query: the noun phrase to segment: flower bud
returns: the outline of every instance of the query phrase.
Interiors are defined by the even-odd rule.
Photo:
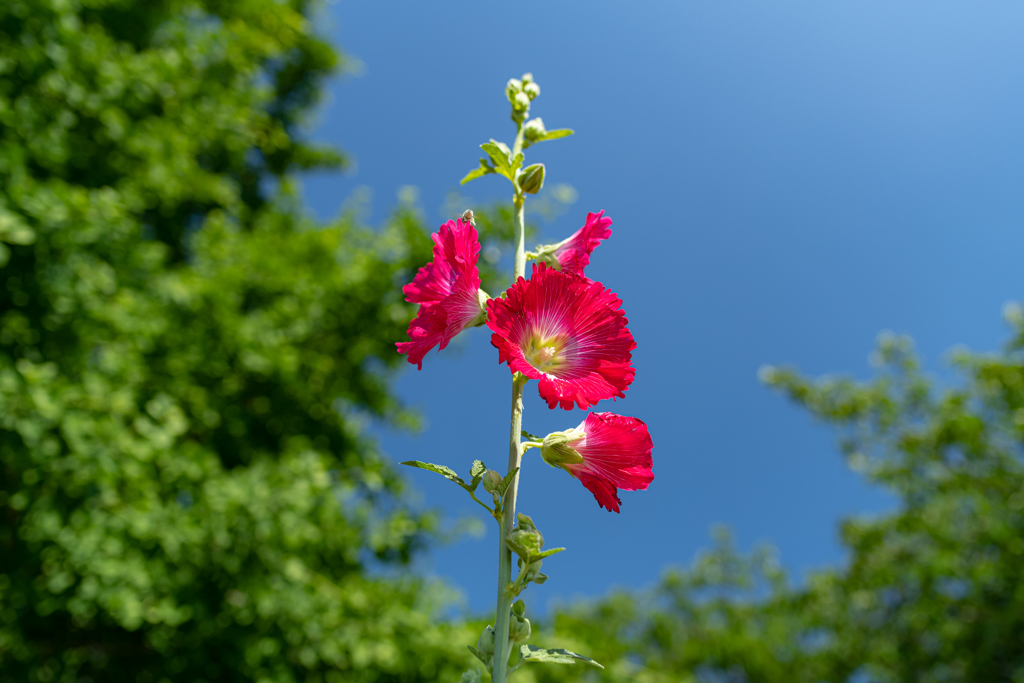
[[[532,82],[527,84],[523,87],[523,91],[528,97],[531,100],[535,99],[540,93],[540,88],[538,84]]]
[[[525,85],[534,82],[532,72],[527,72],[522,75],[521,80],[522,84]]]
[[[537,117],[527,122],[524,127],[524,138],[531,142],[535,142],[544,136],[547,131],[541,118]]]
[[[545,168],[543,164],[534,164],[524,168],[519,178],[520,189],[527,194],[536,194],[543,186],[545,174]]]
[[[527,94],[518,91],[511,100],[513,110],[517,112],[524,112],[530,107],[530,99]]]
[[[525,575],[525,580],[527,583],[532,582],[538,584],[538,585],[544,583],[548,577],[544,574],[540,572],[543,564],[543,560],[534,560],[527,568]],[[517,567],[521,570],[523,568],[524,560],[520,558],[517,563]]]
[[[545,437],[541,450],[541,455],[545,462],[554,467],[570,464],[582,463],[584,459],[570,444],[579,441],[585,437],[585,433],[577,429],[571,429],[565,431],[552,433]]]
[[[525,613],[525,602],[521,599],[517,599],[513,604],[511,608],[513,613],[518,616],[522,617]]]
[[[518,524],[508,535],[506,539],[507,546],[523,560],[529,562],[531,555],[539,554],[544,544],[543,536],[533,523],[531,518],[522,514],[517,514]]]
[[[499,473],[493,470],[488,470],[483,477],[481,483],[485,491],[489,493],[493,493],[501,483],[502,477]]]
[[[512,614],[510,619],[509,630],[509,638],[512,643],[519,644],[526,642],[530,637],[532,633],[532,629],[529,619]]]
[[[514,104],[516,95],[522,92],[522,84],[520,80],[514,78],[509,80],[506,86],[506,93],[508,100]]]
[[[492,626],[488,625],[482,632],[477,643],[476,649],[485,655],[493,655],[494,650],[495,632]]]

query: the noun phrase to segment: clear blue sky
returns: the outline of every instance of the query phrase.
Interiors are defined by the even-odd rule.
[[[1000,308],[1024,293],[1020,255],[1024,254],[1024,125],[1024,4],[1007,2],[757,2],[726,0],[674,2],[341,2],[329,6],[320,28],[366,65],[362,75],[336,81],[311,135],[349,150],[359,162],[355,174],[307,178],[306,196],[318,216],[332,216],[359,186],[373,189],[370,219],[378,222],[394,205],[400,186],[416,185],[423,212],[434,227],[443,222],[445,197],[477,162],[478,144],[493,136],[511,142],[512,128],[502,90],[506,79],[531,70],[544,91],[533,107],[550,128],[573,127],[578,135],[529,149],[528,162],[545,161],[550,182],[570,182],[580,193],[575,206],[544,229],[555,240],[581,226],[587,211],[605,210],[614,220],[614,236],[595,253],[588,274],[620,294],[636,341],[636,379],[624,400],[598,406],[647,421],[654,439],[655,480],[648,492],[623,493],[622,515],[607,513],[580,484],[528,454],[524,468],[520,509],[535,517],[549,544],[570,548],[545,564],[552,580],[524,595],[534,610],[571,597],[599,595],[612,586],[648,586],[667,565],[687,563],[709,542],[708,529],[719,522],[732,527],[742,549],[764,540],[779,546],[783,563],[799,579],[809,569],[843,561],[836,524],[845,515],[883,511],[893,502],[846,470],[829,431],[757,382],[761,364],[795,364],[809,373],[870,374],[867,357],[883,329],[914,335],[930,369],[942,373],[944,352],[956,344],[993,349],[1006,337]],[[418,435],[385,434],[382,441],[392,458],[443,462],[463,472],[474,457],[504,467],[511,378],[483,330],[473,330],[440,355],[429,355],[420,373],[411,366],[398,378],[401,397],[424,412],[428,427]],[[473,610],[493,609],[497,534],[488,526],[486,535],[432,551],[423,568],[462,588]],[[450,522],[480,509],[437,475],[409,470],[424,504],[441,506]],[[524,428],[541,433],[578,425],[582,412],[550,411],[529,386]],[[508,186],[492,175],[462,189],[477,201],[505,196]]]

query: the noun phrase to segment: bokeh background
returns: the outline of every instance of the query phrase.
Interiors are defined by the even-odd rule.
[[[536,644],[583,652],[606,667],[526,664],[517,680],[716,683],[1024,681],[1024,328],[1020,276],[1024,9],[1014,3],[610,2],[433,3],[288,0],[5,0],[0,7],[0,680],[93,683],[104,681],[410,682],[473,680],[485,670],[466,648],[493,619],[496,532],[461,491],[440,477],[396,464],[414,458],[466,470],[473,459],[504,467],[510,378],[483,330],[469,330],[418,371],[394,351],[414,312],[399,290],[430,257],[430,231],[472,207],[485,243],[484,280],[494,295],[508,279],[510,222],[508,185],[492,175],[460,186],[489,137],[512,142],[504,82],[529,70],[543,89],[531,113],[576,135],[529,148],[527,161],[547,164],[546,188],[527,203],[532,244],[563,239],[599,209],[614,219],[613,236],[594,252],[587,274],[620,294],[636,341],[636,379],[623,399],[598,406],[646,420],[654,439],[655,481],[647,492],[624,493],[621,515],[603,511],[581,485],[528,453],[519,498],[552,545],[570,548],[544,564],[551,580],[524,593]],[[541,434],[578,425],[582,411],[549,410],[528,385],[524,428]]]
[[[385,215],[403,186],[415,186],[424,218],[432,228],[462,212],[447,196],[460,192],[466,206],[507,197],[507,183],[490,176],[459,188],[458,181],[476,163],[477,145],[492,137],[511,143],[515,131],[500,91],[506,79],[531,70],[543,91],[531,110],[553,128],[574,127],[575,137],[534,147],[527,159],[547,164],[547,183],[571,183],[579,198],[552,222],[537,216],[541,242],[559,241],[582,225],[588,211],[604,210],[614,220],[612,240],[592,260],[593,276],[621,295],[636,341],[637,378],[624,400],[598,408],[640,417],[649,423],[656,445],[656,483],[644,494],[625,494],[621,517],[593,506],[589,493],[532,457],[524,470],[522,507],[541,521],[551,543],[572,545],[557,563],[572,581],[555,580],[535,590],[544,600],[578,594],[595,596],[613,585],[642,586],[654,581],[666,564],[689,561],[717,522],[731,526],[741,547],[769,540],[796,574],[843,559],[836,523],[846,514],[888,510],[895,502],[848,471],[829,433],[765,388],[756,375],[763,364],[794,364],[808,372],[867,376],[876,335],[885,330],[913,335],[930,372],[945,373],[945,353],[958,344],[993,350],[1010,332],[999,316],[1004,303],[1020,295],[1016,256],[1024,251],[1024,207],[1018,191],[1024,134],[1015,121],[1024,104],[1021,10],[1008,3],[976,7],[916,3],[586,3],[402,5],[341,2],[329,6],[323,25],[329,36],[363,62],[358,74],[333,83],[312,136],[345,147],[359,164],[347,177],[321,176],[304,182],[310,206],[322,217],[331,217],[358,188],[372,189],[369,215]],[[427,419],[425,430],[411,437],[384,433],[385,450],[396,459],[416,458],[463,468],[468,457],[502,464],[509,388],[485,329],[460,337],[463,354],[447,352],[400,376],[397,391]],[[466,591],[473,607],[483,610],[493,599],[491,555],[497,532],[488,525],[486,538],[435,549],[432,569]],[[476,515],[475,504],[424,472],[411,477],[429,505],[441,504],[450,516]],[[542,433],[577,425],[581,417],[551,410],[529,389],[525,428]],[[484,28],[509,35],[507,48],[481,37]]]

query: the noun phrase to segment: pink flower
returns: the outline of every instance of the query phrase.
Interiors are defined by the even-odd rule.
[[[603,210],[597,213],[588,213],[586,224],[566,240],[556,246],[551,255],[556,258],[563,272],[569,272],[583,276],[585,267],[590,264],[590,255],[601,242],[611,236],[612,231],[609,227],[612,223],[612,219],[603,217]]]
[[[468,327],[482,323],[485,312],[482,303],[486,296],[481,297],[479,273],[477,263],[480,246],[477,232],[473,226],[460,220],[447,222],[431,237],[435,243],[433,251],[434,260],[419,270],[413,281],[402,289],[408,302],[421,304],[420,309],[408,328],[409,342],[397,342],[398,352],[408,355],[408,361],[422,369],[423,356],[436,345],[440,351],[460,332]]]
[[[654,477],[652,470],[652,454],[653,443],[645,423],[638,419],[609,413],[592,413],[575,429],[549,435],[544,441],[542,456],[550,465],[565,469],[593,493],[599,505],[611,511],[619,512],[620,501],[617,494],[618,489],[629,490],[646,490]]]
[[[622,396],[636,375],[631,362],[631,351],[636,347],[617,296],[601,284],[573,274],[556,271],[542,263],[534,265],[531,280],[520,279],[507,290],[505,298],[488,300],[488,326],[493,332],[492,343],[499,351],[499,362],[506,362],[511,370],[539,380],[539,393],[552,409],[557,404],[569,411],[575,402],[582,410],[604,399]]]

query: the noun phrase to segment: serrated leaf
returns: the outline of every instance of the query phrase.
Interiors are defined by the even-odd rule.
[[[469,172],[460,182],[460,184],[464,184],[482,176],[495,173],[495,169],[490,166],[487,159],[481,158],[479,161],[480,167]]]
[[[470,487],[475,490],[475,489],[482,479],[487,470],[485,464],[479,460],[474,460],[471,467],[470,472],[471,480]]]
[[[445,466],[422,462],[423,461],[406,461],[399,464],[418,468],[437,473],[441,475],[468,490],[468,488],[464,481],[457,474],[454,470]]]
[[[578,661],[604,669],[602,665],[591,659],[582,655],[563,649],[547,649],[527,644],[525,644],[520,647],[521,658],[526,661],[570,664],[574,664]]]
[[[495,171],[512,180],[514,176],[512,168],[512,161],[507,146],[496,141],[492,141],[481,145],[481,147],[488,155],[494,165]]]
[[[498,486],[496,490],[499,496],[504,496],[507,489],[510,485],[513,479],[520,468],[516,467],[505,476]]]

